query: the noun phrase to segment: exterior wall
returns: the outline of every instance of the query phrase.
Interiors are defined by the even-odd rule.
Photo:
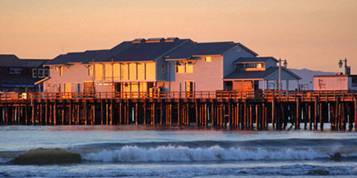
[[[256,56],[252,54],[247,51],[239,46],[237,46],[229,50],[224,53],[224,66],[223,71],[224,69],[224,73],[223,75],[225,76],[229,74],[235,70],[235,65],[234,67],[233,62],[239,58],[240,57],[254,57]]]
[[[157,74],[156,73],[156,67],[154,62],[137,62],[133,63],[105,63],[83,64],[77,63],[70,65],[63,66],[63,75],[60,74],[59,66],[50,66],[50,79],[44,82],[44,92],[83,92],[84,86],[84,82],[95,82],[95,92],[110,92],[114,91],[113,81],[114,83],[122,82],[137,82],[151,82],[156,81]],[[120,66],[113,67],[118,64]]]
[[[185,81],[191,81],[195,83],[195,91],[208,91],[223,90],[223,56],[211,56],[213,61],[209,62],[205,62],[205,58],[203,55],[200,60],[198,60],[193,66],[193,73],[177,73],[175,72],[172,78],[174,80],[170,83],[171,91],[180,91],[180,85],[181,87],[181,91],[185,91]],[[176,71],[172,61],[170,67],[172,71]]]
[[[325,76],[321,77],[315,77],[313,78],[313,82],[314,90],[318,91],[337,90],[348,90],[349,80],[347,76]]]
[[[47,92],[65,92],[65,87],[64,87],[66,83],[70,83],[71,85],[71,92],[73,92],[77,91],[77,84],[78,84],[82,85],[84,81],[93,81],[93,78],[88,75],[88,69],[85,65],[77,63],[76,64],[65,66],[63,68],[63,74],[61,77],[60,72],[59,66],[51,66],[49,70],[50,78],[50,79],[44,82],[44,91]],[[81,90],[83,90],[83,88],[81,85]]]

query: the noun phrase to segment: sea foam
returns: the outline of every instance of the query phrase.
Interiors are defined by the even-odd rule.
[[[327,154],[309,149],[299,149],[289,148],[269,149],[263,148],[249,149],[237,147],[225,148],[219,146],[201,147],[191,148],[187,146],[178,146],[166,145],[164,146],[150,147],[152,148],[133,146],[124,146],[120,148],[111,150],[105,149],[95,152],[89,153],[82,155],[84,159],[88,161],[105,162],[195,162],[218,161],[232,161],[267,160],[265,161],[274,160],[311,160],[315,159],[328,158]]]

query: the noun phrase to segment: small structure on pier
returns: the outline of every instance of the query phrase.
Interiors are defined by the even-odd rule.
[[[41,91],[41,86],[36,86],[36,82],[43,79],[48,76],[48,69],[42,65],[49,60],[40,59],[42,60],[34,59],[20,59],[15,55],[0,55],[0,91],[14,91],[18,92],[29,91]]]
[[[345,60],[340,60],[338,64],[339,66],[339,72],[335,75],[320,75],[314,76],[313,81],[314,90],[317,91],[357,91],[357,75],[351,75],[351,70],[350,66],[347,65],[347,59],[343,59]]]
[[[289,81],[294,81],[298,82],[301,78],[297,75],[291,71],[287,69],[287,66],[279,66],[278,63],[279,61],[273,57],[258,57],[246,58],[239,58],[233,63],[235,66],[235,70],[231,73],[225,76],[224,80],[227,87],[231,90],[243,92],[250,91],[256,91],[260,89],[275,89],[273,90],[283,89],[281,81],[286,81],[285,88],[287,90],[289,90]],[[278,83],[280,78],[280,84]]]

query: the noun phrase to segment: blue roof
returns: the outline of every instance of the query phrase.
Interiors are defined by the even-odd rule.
[[[56,64],[73,63],[77,62],[86,63],[93,61],[94,61],[97,59],[99,59],[98,56],[103,55],[109,50],[89,50],[91,51],[79,52],[74,52],[60,55],[55,58],[51,61],[48,61],[47,64],[52,65]]]
[[[87,63],[93,61],[140,61],[155,60],[159,58],[173,58],[177,59],[182,58],[189,58],[195,55],[211,55],[222,54],[226,51],[236,46],[239,46],[245,49],[252,54],[256,55],[256,53],[241,44],[232,42],[224,42],[202,43],[193,42],[193,41],[189,39],[169,38],[166,39],[162,38],[158,38],[156,39],[149,39],[147,40],[143,39],[139,39],[131,41],[125,41],[119,44],[111,49],[105,50],[98,50],[79,52],[63,54],[58,56],[52,61],[51,61],[46,64],[56,64],[71,63],[76,62]]]
[[[114,61],[137,61],[154,60],[164,55],[184,43],[191,43],[191,40],[179,39],[174,41],[168,42],[164,41],[158,42],[141,42],[137,43],[129,42],[124,42],[115,47],[110,50],[111,56],[112,56]]]
[[[5,67],[39,67],[49,60],[43,59],[20,59],[15,55],[9,55],[1,54],[0,57],[0,66]]]
[[[271,60],[275,62],[278,62],[278,60],[273,57],[241,57],[239,58],[233,62],[235,64],[241,62],[264,62],[268,60]]]
[[[256,53],[242,45],[238,43],[230,42],[212,42],[210,43],[187,43],[179,47],[172,52],[165,56],[166,58],[171,59],[176,59],[189,58],[193,56],[202,55],[217,55],[222,54],[228,50],[236,46],[240,46],[242,47],[254,55],[256,55]]]
[[[240,80],[259,79],[264,79],[272,74],[277,71],[278,71],[279,67],[271,67],[263,71],[241,71],[243,70],[238,71],[234,71],[231,73],[225,76],[224,79],[236,79]],[[289,70],[285,68],[282,68],[282,70],[298,80],[302,78]]]

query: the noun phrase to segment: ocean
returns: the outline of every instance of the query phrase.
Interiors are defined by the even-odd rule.
[[[0,177],[141,177],[166,177],[170,178],[193,177],[199,178],[204,177],[288,177],[294,176],[303,177],[317,177],[321,176],[334,177],[357,177],[357,132],[306,131],[302,130],[280,131],[229,131],[207,130],[138,130],[130,128],[124,128],[100,126],[2,126],[0,130]],[[82,162],[78,164],[58,165],[24,166],[10,164],[9,161],[29,150],[36,148],[62,148],[74,153],[79,153],[82,158]],[[332,159],[336,153],[341,155],[341,159]]]

